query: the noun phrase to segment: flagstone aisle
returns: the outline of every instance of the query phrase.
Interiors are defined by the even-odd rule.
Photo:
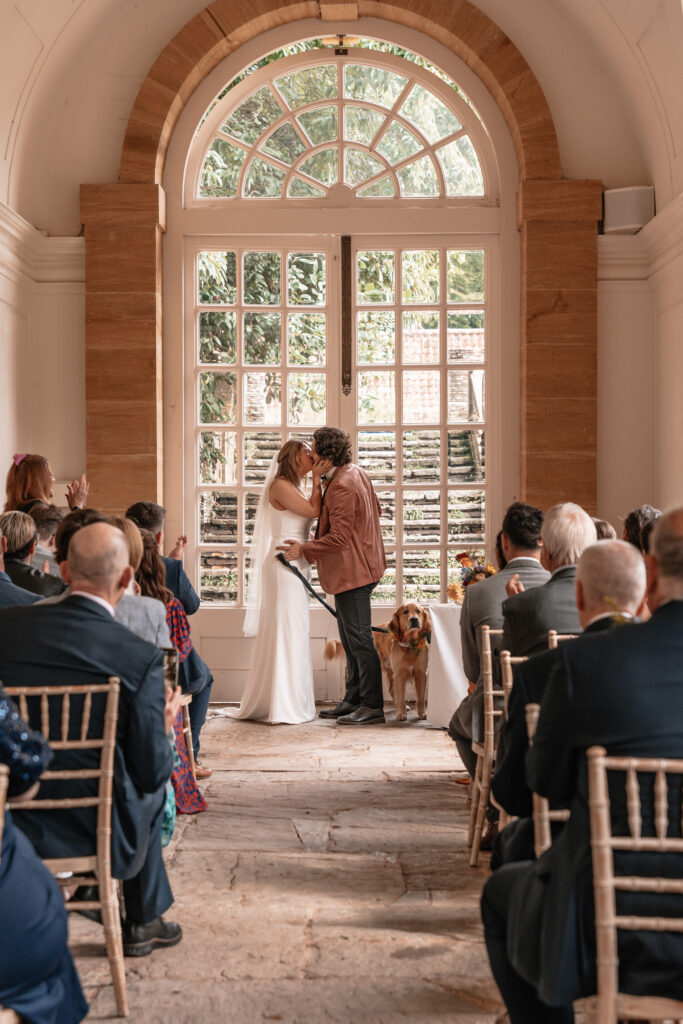
[[[454,784],[455,750],[445,733],[411,719],[410,723],[347,729],[319,720],[309,725],[273,727],[214,718],[208,723],[202,751],[215,774],[203,788],[210,810],[194,818],[181,818],[167,857],[176,902],[169,917],[182,923],[185,937],[179,946],[125,963],[132,1024],[247,1024],[279,1020],[289,1024],[391,1024],[395,1022],[492,1024],[502,1007],[490,974],[479,918],[479,894],[487,871],[468,867],[466,788]],[[72,941],[79,971],[91,1003],[90,1022],[114,1015],[114,1002],[100,928],[72,915]]]

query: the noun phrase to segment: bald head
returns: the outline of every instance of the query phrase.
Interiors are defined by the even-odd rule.
[[[653,528],[650,540],[651,559],[656,565],[659,590],[663,600],[683,600],[683,508],[678,508],[660,517]]]
[[[577,602],[584,626],[598,615],[608,612],[622,611],[635,616],[639,612],[644,598],[646,585],[646,573],[643,558],[633,545],[619,540],[604,540],[589,546],[585,549],[577,564]]]
[[[67,564],[68,572],[73,589],[84,589],[97,594],[112,602],[112,596],[125,589],[128,579],[121,585],[122,578],[128,569],[129,555],[127,543],[121,531],[107,523],[97,522],[83,528],[75,533],[69,544]]]

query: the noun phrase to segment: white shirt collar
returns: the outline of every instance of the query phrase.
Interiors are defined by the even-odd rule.
[[[516,557],[507,562],[506,568],[512,564],[516,563],[521,561],[532,562],[540,566],[541,565],[540,560],[532,556],[516,556]]]
[[[88,599],[98,604],[108,611],[111,616],[115,617],[115,609],[107,600],[98,595],[80,590],[71,590],[71,596],[80,596]]]
[[[616,612],[608,612],[602,613],[594,617],[587,623],[587,627],[600,620],[610,618],[617,613],[621,618],[632,619],[633,615],[625,611],[620,610]]]

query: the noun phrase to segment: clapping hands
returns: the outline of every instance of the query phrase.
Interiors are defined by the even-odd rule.
[[[85,508],[87,497],[90,487],[86,480],[84,473],[79,480],[74,479],[66,488],[66,499],[70,509],[80,509]]]
[[[172,550],[168,553],[167,557],[174,559],[181,559],[184,553],[184,551],[188,543],[188,539],[187,535],[180,535],[177,539],[175,545]]]
[[[508,598],[524,592],[525,588],[519,577],[519,573],[515,573],[506,584],[506,591]]]

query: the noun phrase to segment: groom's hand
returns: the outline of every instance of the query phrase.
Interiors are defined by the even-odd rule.
[[[299,542],[292,540],[287,540],[283,546],[277,547],[277,551],[282,551],[286,560],[289,561],[296,560],[302,557],[303,553],[302,546]]]

